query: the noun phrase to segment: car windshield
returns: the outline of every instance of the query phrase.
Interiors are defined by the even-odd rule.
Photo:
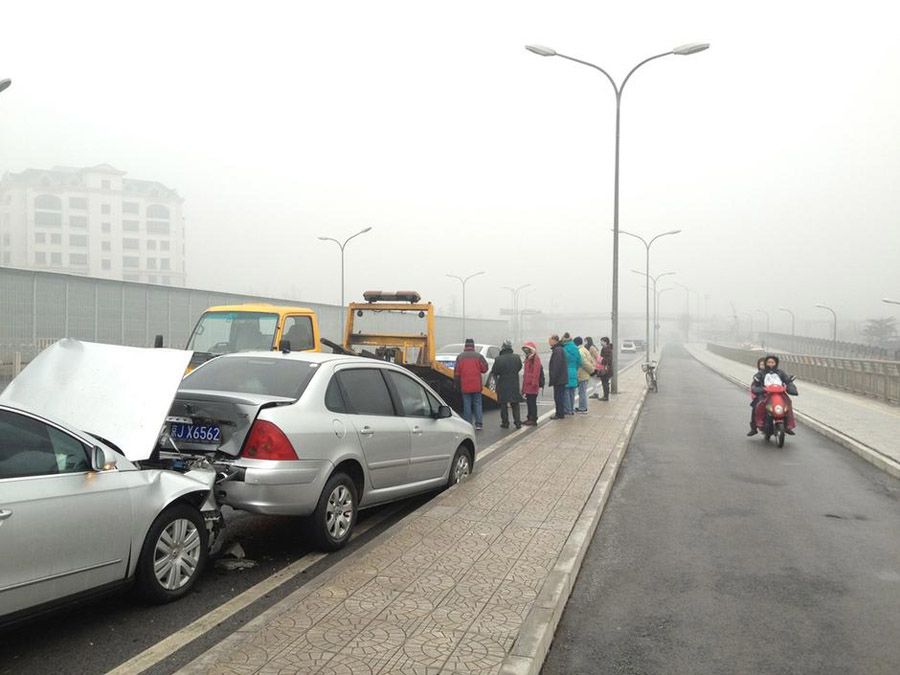
[[[271,313],[235,311],[218,311],[204,313],[197,324],[185,349],[212,354],[223,354],[243,351],[268,350],[273,348],[274,337],[279,315]]]
[[[438,353],[452,354],[456,354],[460,353],[464,351],[464,344],[452,344],[446,345],[438,350]]]
[[[198,390],[232,392],[273,396],[295,399],[300,398],[320,364],[285,358],[252,357],[248,356],[213,359],[190,373],[181,383],[180,390]]]

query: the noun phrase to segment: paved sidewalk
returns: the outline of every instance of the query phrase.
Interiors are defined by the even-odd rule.
[[[385,533],[327,571],[183,669],[184,673],[236,674],[267,673],[461,673],[538,672],[611,485],[644,397],[643,373],[635,367],[620,374],[620,394],[608,403],[592,400],[590,414],[542,424],[501,457],[478,469],[468,481],[438,496]]]
[[[871,399],[798,380],[799,396],[793,398],[794,408],[799,421],[807,423],[893,475],[900,477],[900,408]],[[715,371],[749,387],[754,372],[752,367],[711,353],[703,344],[694,343],[685,346],[692,356]]]

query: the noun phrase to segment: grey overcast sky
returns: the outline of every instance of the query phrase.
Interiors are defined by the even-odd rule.
[[[900,42],[890,2],[853,2],[431,2],[14,2],[3,3],[0,74],[15,81],[0,97],[0,171],[110,163],[135,178],[160,180],[186,197],[189,286],[336,302],[339,294],[338,250],[315,236],[344,237],[368,225],[374,229],[348,246],[347,296],[358,297],[365,288],[414,288],[446,309],[459,286],[444,273],[488,272],[468,287],[471,311],[491,317],[509,300],[503,285],[534,284],[528,306],[569,311],[608,311],[610,303],[614,93],[600,73],[558,58],[541,58],[524,50],[525,43],[539,43],[605,67],[619,81],[638,60],[687,42],[711,42],[711,50],[690,57],[668,56],[639,70],[623,93],[621,228],[647,235],[678,227],[685,231],[654,245],[653,272],[674,270],[681,281],[709,298],[710,313],[793,306],[799,317],[827,319],[814,303],[832,304],[846,318],[864,319],[893,313],[879,298],[900,296]],[[622,310],[643,309],[642,279],[628,270],[643,267],[643,246],[624,236],[621,242]]]

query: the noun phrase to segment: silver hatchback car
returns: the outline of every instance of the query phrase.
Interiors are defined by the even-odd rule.
[[[216,488],[216,500],[231,507],[263,514],[309,516],[318,546],[330,551],[341,547],[349,540],[359,509],[452,485],[468,476],[474,466],[476,447],[472,426],[459,417],[428,385],[411,372],[395,364],[361,357],[304,352],[288,353],[257,352],[226,355],[203,364],[185,378],[174,401],[160,448],[210,455],[221,476]]]

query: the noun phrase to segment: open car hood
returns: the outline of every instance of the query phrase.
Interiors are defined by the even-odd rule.
[[[184,350],[139,348],[85,342],[66,338],[55,343],[40,353],[7,387],[0,395],[0,402],[27,410],[107,440],[119,448],[130,461],[146,460],[153,451],[192,353]]]

